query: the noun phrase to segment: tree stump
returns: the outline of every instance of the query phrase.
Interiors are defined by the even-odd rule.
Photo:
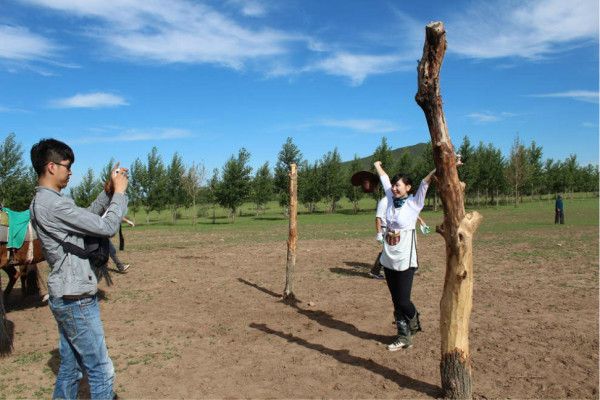
[[[426,26],[426,37],[422,57],[418,66],[418,91],[415,98],[425,115],[430,133],[436,171],[435,180],[444,211],[444,222],[435,230],[443,236],[446,246],[446,268],[444,288],[440,306],[441,357],[440,368],[442,388],[446,398],[461,399],[472,397],[472,379],[468,335],[470,317],[472,306],[473,278],[472,238],[483,217],[477,212],[466,214],[464,207],[464,194],[465,184],[459,180],[454,147],[450,139],[445,119],[440,91],[439,75],[446,47],[446,37],[443,22],[432,22]]]
[[[295,301],[295,296],[293,292],[294,270],[296,259],[297,235],[297,169],[296,164],[292,163],[290,166],[289,181],[289,234],[287,244],[286,280],[286,283],[283,295],[284,301]]]

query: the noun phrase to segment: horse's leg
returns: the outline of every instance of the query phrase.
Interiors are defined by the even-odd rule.
[[[9,279],[8,283],[4,292],[4,303],[6,304],[9,296],[19,276],[20,275],[16,269],[13,265],[10,265],[4,268],[9,278]]]
[[[6,314],[4,306],[4,296],[2,290],[1,275],[0,278],[0,357],[8,355],[11,353],[13,346],[13,334],[12,323],[6,319]]]
[[[19,268],[20,276],[22,291],[22,297],[24,298],[28,296],[33,295],[39,294],[38,275],[38,271],[37,264],[33,264],[21,265]]]
[[[43,303],[49,300],[48,288],[45,276],[45,272],[41,269],[39,264],[35,264],[36,270],[36,279],[37,277],[36,285],[38,292],[40,298]]]
[[[35,293],[39,294],[42,302],[47,302],[49,297],[48,292],[47,283],[45,279],[45,275],[40,270],[38,263],[45,261],[41,243],[39,239],[35,239],[34,241],[28,243],[29,247],[28,252],[28,262],[35,270],[35,274],[36,280],[33,284],[33,276],[31,277],[30,286],[34,289]]]
[[[30,289],[29,290],[28,274],[27,265],[20,265],[18,268],[20,281],[21,283],[21,295],[23,299],[27,296]]]
[[[39,276],[39,270],[37,264],[33,263],[27,265],[26,270],[27,294],[30,295],[40,295]]]

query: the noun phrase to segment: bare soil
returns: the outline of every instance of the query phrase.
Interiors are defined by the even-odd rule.
[[[300,231],[295,281],[296,304],[285,304],[280,297],[284,287],[286,242],[250,243],[245,239],[217,235],[133,229],[127,238],[131,249],[119,255],[132,266],[128,274],[114,276],[114,287],[102,286],[101,310],[109,351],[116,369],[115,389],[122,398],[421,398],[440,396],[439,365],[440,356],[439,305],[444,279],[444,243],[439,235],[419,236],[420,271],[414,281],[413,300],[420,312],[424,330],[416,336],[413,349],[389,353],[385,346],[395,335],[391,302],[385,282],[369,278],[367,273],[379,249],[370,239],[304,240]],[[528,232],[521,237],[487,233],[475,237],[475,284],[470,339],[475,397],[480,398],[598,398],[598,262],[597,227],[576,230],[562,227],[555,234]],[[50,398],[58,365],[56,324],[49,310],[31,298],[21,301],[18,288],[10,299],[15,306],[8,314],[15,327],[15,354],[0,360],[0,398]]]

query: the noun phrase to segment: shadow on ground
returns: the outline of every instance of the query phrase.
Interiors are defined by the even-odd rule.
[[[421,381],[414,379],[402,374],[395,370],[374,362],[373,360],[351,355],[348,349],[338,350],[334,350],[322,345],[309,342],[299,337],[269,328],[266,324],[250,323],[250,327],[261,331],[265,333],[279,337],[291,343],[299,345],[326,355],[331,357],[342,363],[359,367],[364,368],[389,380],[395,382],[398,386],[420,392],[434,398],[440,397],[442,389],[437,386]]]
[[[300,307],[299,304],[302,302],[298,300],[291,302],[282,301],[283,304],[292,308],[297,312],[325,327],[338,330],[349,334],[364,340],[372,340],[384,343],[390,342],[395,336],[380,335],[360,330],[353,324],[337,319],[327,312],[319,310],[311,310]],[[238,277],[238,281],[254,288],[275,298],[281,298],[282,296],[270,290]]]
[[[348,349],[335,350],[319,344],[313,343],[296,336],[272,329],[265,324],[251,323],[250,327],[281,338],[287,341],[307,348],[329,356],[342,363],[357,366],[368,370],[396,383],[401,387],[421,392],[433,398],[438,398],[441,394],[441,388],[432,384],[414,379],[402,374],[395,370],[374,362],[373,360],[351,355]],[[301,301],[287,302],[282,299],[281,303],[294,309],[300,314],[325,327],[342,331],[364,340],[373,340],[386,343],[393,339],[393,336],[380,335],[360,330],[353,324],[337,319],[327,312],[319,310],[311,310],[300,307]],[[278,293],[242,278],[238,278],[238,281],[274,298],[283,298]]]

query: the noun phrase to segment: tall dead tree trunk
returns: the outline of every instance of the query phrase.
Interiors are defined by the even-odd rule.
[[[418,91],[415,99],[424,112],[429,128],[436,171],[435,179],[444,210],[444,222],[435,229],[444,237],[446,245],[446,267],[445,282],[440,306],[441,358],[440,367],[442,388],[446,398],[472,398],[472,378],[468,336],[469,330],[469,323],[472,306],[473,276],[472,239],[474,233],[481,221],[481,215],[476,212],[465,214],[464,197],[465,184],[459,180],[454,147],[450,139],[445,119],[440,91],[439,75],[446,47],[446,37],[443,22],[432,22],[426,26],[426,37],[422,58],[418,66]]]
[[[295,296],[293,292],[294,270],[296,258],[297,232],[297,173],[296,164],[292,163],[290,166],[289,181],[289,235],[287,243],[286,281],[286,283],[283,296],[284,300],[294,300]]]

